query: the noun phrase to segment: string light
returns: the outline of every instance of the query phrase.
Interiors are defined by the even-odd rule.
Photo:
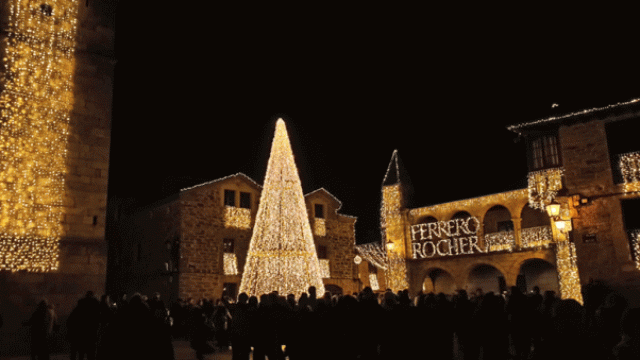
[[[0,94],[0,184],[0,270],[44,272],[57,270],[59,263],[59,241],[63,234],[63,199],[64,195],[70,114],[74,105],[73,86],[77,24],[78,0],[51,0],[43,7],[40,2],[25,0],[13,0],[8,7],[9,17],[2,61],[4,66],[3,90]]]
[[[314,221],[314,235],[321,236],[326,236],[326,224],[325,219],[319,218],[315,218]]]
[[[545,211],[545,206],[553,201],[557,194],[562,188],[562,178],[564,171],[560,168],[552,168],[528,173],[528,187],[529,205],[533,208]]]
[[[225,206],[225,210],[224,219],[225,227],[232,227],[242,229],[251,229],[251,209],[232,207],[234,206]]]
[[[414,218],[421,218],[436,213],[448,213],[462,209],[484,208],[497,204],[504,204],[512,202],[518,202],[522,199],[528,196],[528,189],[521,189],[512,191],[457,201],[409,210],[409,215]]]
[[[330,264],[328,259],[319,259],[319,264],[320,274],[322,278],[329,278],[331,277],[330,270]]]
[[[604,107],[587,109],[555,117],[551,117],[530,122],[516,125],[509,126],[508,130],[519,133],[521,133],[519,130],[525,127],[529,126],[542,124],[554,121],[577,116],[605,110],[610,110],[614,108],[631,104],[638,102],[640,99],[632,99],[632,100],[615,104],[609,105]]]
[[[388,262],[386,250],[382,247],[380,243],[375,242],[371,243],[356,245],[356,251],[364,260],[378,268],[383,270],[387,270],[388,266]],[[357,260],[355,264],[359,264]]]
[[[576,252],[574,244],[566,240],[561,240],[556,243],[556,264],[558,272],[558,277],[561,296],[564,299],[573,299],[582,304],[583,300],[581,292],[581,287],[578,273]]]
[[[619,155],[619,166],[624,182],[623,187],[625,192],[637,192],[640,188],[640,152],[633,152]]]
[[[633,258],[637,269],[640,270],[640,230],[635,230],[630,233],[631,240],[631,245],[633,253]]]
[[[509,231],[503,231],[492,233],[486,234],[484,235],[485,243],[488,247],[488,252],[505,251],[513,252],[515,245],[515,234],[513,230]]]
[[[370,286],[373,291],[376,291],[380,289],[377,274],[373,273],[370,273],[369,276],[369,280]]]
[[[522,248],[529,249],[548,248],[553,242],[553,237],[552,230],[551,226],[538,226],[540,227],[525,228],[521,230],[521,238]]]
[[[280,118],[277,122],[262,193],[239,291],[257,296],[275,291],[281,294],[293,294],[298,296],[307,291],[310,286],[315,286],[317,292],[321,294],[325,292],[320,269],[299,176],[284,121]]]
[[[237,258],[235,253],[224,253],[223,256],[224,271],[224,275],[238,275],[238,271]]]
[[[382,234],[384,243],[389,242],[386,250],[388,255],[387,284],[393,291],[403,290],[408,288],[407,273],[404,244],[404,224],[401,213],[401,192],[399,184],[383,186],[381,227],[383,228]]]

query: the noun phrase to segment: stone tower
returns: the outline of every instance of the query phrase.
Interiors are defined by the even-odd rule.
[[[5,323],[0,332],[0,346],[4,354],[25,353],[28,345],[26,330],[20,323],[26,320],[42,297],[54,304],[62,325],[79,298],[88,291],[103,294],[106,271],[105,215],[106,211],[114,66],[114,29],[116,1],[70,0],[1,0],[0,5],[0,306]]]
[[[404,223],[405,210],[410,199],[412,190],[411,183],[404,168],[396,150],[394,151],[382,185],[381,228],[383,245],[386,249],[388,262],[388,267],[386,276],[388,287],[395,291],[403,290],[409,288],[406,261],[408,250],[408,242],[406,238]]]

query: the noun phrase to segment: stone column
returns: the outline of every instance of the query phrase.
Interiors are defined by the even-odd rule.
[[[515,246],[514,250],[520,250],[522,247],[521,225],[522,220],[520,217],[516,217],[518,218],[513,218],[511,219],[514,228]]]

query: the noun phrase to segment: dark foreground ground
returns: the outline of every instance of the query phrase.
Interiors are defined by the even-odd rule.
[[[179,340],[173,341],[176,360],[196,360],[195,352],[189,345],[189,341]],[[231,350],[226,352],[219,352],[205,356],[205,359],[210,360],[231,360]],[[30,356],[14,356],[4,357],[0,355],[0,360],[30,360]],[[62,354],[51,354],[51,360],[69,360],[69,353],[64,353]],[[139,359],[142,360],[154,360],[152,359]]]

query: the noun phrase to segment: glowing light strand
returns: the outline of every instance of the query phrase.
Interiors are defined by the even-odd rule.
[[[315,286],[318,293],[324,293],[324,286],[322,281],[320,268],[301,185],[284,121],[280,118],[277,122],[262,193],[239,291],[258,296],[275,291],[281,294],[293,294],[298,296],[307,291],[310,286]]]
[[[373,291],[376,291],[380,289],[378,278],[376,273],[370,273],[369,276],[369,280],[370,286]]]
[[[548,248],[553,242],[553,237],[552,230],[551,226],[541,226],[539,227],[525,228],[521,229],[521,242],[522,248],[527,249]]]
[[[408,289],[407,270],[403,244],[404,229],[403,224],[402,217],[400,213],[401,194],[400,185],[397,184],[383,187],[382,215],[381,224],[384,243],[390,242],[387,248],[388,260],[387,277],[387,285],[394,291]]]
[[[562,188],[562,178],[564,171],[560,168],[554,168],[528,173],[528,187],[529,205],[533,208],[543,211],[545,210],[545,206],[552,202],[558,193]]]
[[[488,252],[507,251],[512,252],[515,247],[515,234],[512,230],[510,231],[502,231],[493,233],[489,233],[484,235],[485,242],[488,246]]]
[[[3,89],[0,98],[0,270],[46,272],[58,269],[59,241],[63,233],[63,202],[67,169],[66,165],[70,115],[74,102],[73,90],[78,4],[78,0],[51,0],[44,9],[41,2],[25,0],[11,0],[3,62],[4,78],[0,80]]]
[[[556,242],[556,262],[558,273],[559,284],[561,296],[564,299],[573,299],[582,304],[583,302],[581,291],[581,286],[577,266],[577,259],[575,245],[567,240]]]
[[[636,230],[634,230],[630,232],[631,247],[632,248],[633,258],[636,268],[636,269],[640,270],[640,229]]]
[[[619,168],[624,182],[623,187],[625,192],[634,192],[639,190],[640,186],[640,152],[633,152],[619,155]]]
[[[602,107],[596,108],[587,109],[566,114],[561,116],[551,117],[521,124],[509,126],[507,129],[514,132],[520,133],[520,129],[528,126],[537,125],[545,123],[563,119],[591,113],[595,112],[602,111],[610,110],[617,107],[629,105],[640,101],[640,99],[631,99],[633,100],[618,103]]]
[[[235,254],[236,253],[224,253],[223,255],[224,271],[224,275],[238,275],[238,271],[237,258]]]
[[[356,251],[364,260],[378,268],[383,270],[387,270],[388,266],[388,262],[387,255],[386,251],[380,243],[374,242],[376,243],[371,243],[356,245]]]

